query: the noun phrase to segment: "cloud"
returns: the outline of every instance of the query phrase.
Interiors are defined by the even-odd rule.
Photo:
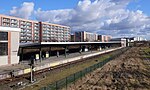
[[[40,7],[38,10],[34,12],[37,20],[48,22],[57,23],[63,22],[68,20],[69,16],[69,11],[70,13],[71,9],[59,10],[54,10],[46,11],[42,11]]]
[[[36,10],[34,10],[34,17],[37,19],[35,20],[59,24],[68,25],[72,28],[72,32],[78,31],[82,31],[95,32],[101,34],[107,34],[111,35],[115,37],[128,36],[143,36],[147,38],[150,38],[150,18],[146,15],[140,10],[132,11],[127,9],[128,4],[133,0],[86,0],[80,0],[76,6],[76,7],[69,9],[49,10],[43,10],[40,8]],[[29,18],[31,15],[33,11],[34,7],[34,3],[28,3],[26,2],[22,4],[21,7],[14,7],[10,12],[10,14],[16,16],[25,18]]]
[[[19,17],[22,18],[29,19],[30,15],[31,16],[34,9],[34,3],[32,2],[25,2],[19,7],[13,7],[11,11],[10,9],[10,15],[13,16]]]

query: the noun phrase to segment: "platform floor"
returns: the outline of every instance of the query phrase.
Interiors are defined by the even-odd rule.
[[[98,52],[100,51],[95,51],[89,52],[91,51],[87,52],[82,52],[82,54],[78,53],[79,52],[75,53],[72,53],[66,56],[68,57],[63,56],[65,55],[60,55],[59,57],[55,56],[50,57],[42,60],[42,61],[39,60],[35,61],[35,66],[45,65],[43,64],[53,62],[60,61],[71,58],[84,55],[88,54],[86,55],[93,53]],[[0,69],[0,74],[6,73],[10,72],[14,70],[14,71],[27,68],[31,66],[27,65],[31,62],[28,61],[22,61],[20,64],[8,66],[1,66]]]
[[[64,60],[74,58],[75,57],[87,55],[95,53],[105,51],[110,49],[104,49],[106,50],[96,51],[91,51],[93,52],[89,51],[87,52],[83,52],[80,54],[79,52],[68,54],[66,58],[64,55],[60,55],[59,57],[55,56],[50,57],[46,59],[44,59],[41,61],[39,60],[35,61],[35,67],[36,67],[49,63],[59,62],[60,60],[60,62]],[[31,63],[28,61],[23,61],[21,62],[20,63],[20,64],[8,66],[1,66],[0,69],[0,74],[11,73],[9,72],[21,70],[31,67],[27,64]]]

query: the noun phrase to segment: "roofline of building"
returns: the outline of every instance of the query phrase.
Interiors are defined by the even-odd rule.
[[[112,42],[41,42],[42,45],[49,44],[53,45],[54,44],[59,44],[57,45],[61,44],[63,45],[64,44],[96,44],[109,43],[120,43],[120,41],[114,41]]]
[[[48,42],[34,43],[20,43],[20,47],[27,47],[39,45],[67,45],[80,44],[107,44],[118,43],[118,44],[122,42],[120,41],[114,41],[110,42]]]
[[[7,17],[15,19],[18,19],[31,22],[35,22],[38,23],[40,21],[26,19],[18,17],[11,16],[5,15],[0,14],[0,16]]]
[[[49,24],[52,25],[65,27],[70,28],[69,26],[56,24],[51,23],[47,22],[45,22],[34,20],[25,19],[17,17],[5,15],[0,14],[0,16],[12,18],[16,19],[20,19],[20,20],[32,22],[37,23],[41,22],[45,24]]]
[[[57,26],[65,27],[70,28],[69,26],[61,25],[52,23],[39,21],[40,22],[44,24],[47,24]]]

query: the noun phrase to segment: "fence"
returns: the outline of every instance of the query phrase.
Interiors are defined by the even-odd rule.
[[[43,87],[39,90],[58,90],[63,88],[67,88],[68,85],[75,82],[76,80],[80,79],[87,74],[95,70],[96,69],[101,67],[111,60],[119,56],[128,50],[130,48],[126,47],[128,48],[124,48],[120,50],[117,50],[117,53],[114,55],[104,60],[103,61],[93,65],[89,67],[84,69],[84,70],[77,72],[67,77],[53,83],[46,86],[47,87]]]

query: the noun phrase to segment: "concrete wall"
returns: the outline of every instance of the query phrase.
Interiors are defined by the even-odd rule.
[[[7,65],[8,63],[8,56],[0,56],[0,66]]]
[[[20,29],[18,28],[5,27],[1,27],[0,25],[0,31],[7,32],[8,32],[8,55],[4,56],[0,56],[0,66],[8,65],[12,64],[16,64],[19,63],[19,58],[18,54],[19,46],[19,41],[20,37],[19,39],[20,31]]]
[[[18,64],[19,62],[18,49],[19,51],[19,32],[11,32],[11,64]]]

